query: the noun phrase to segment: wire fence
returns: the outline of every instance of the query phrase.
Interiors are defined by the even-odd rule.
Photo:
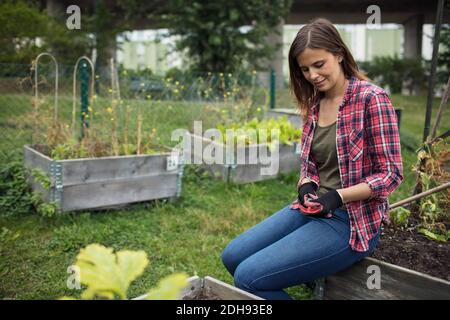
[[[112,132],[131,148],[138,135],[143,135],[138,139],[151,139],[165,145],[170,144],[170,132],[177,128],[190,128],[195,120],[202,120],[205,126],[212,126],[229,121],[242,121],[261,114],[268,105],[268,73],[244,72],[237,74],[171,72],[163,76],[157,76],[148,71],[135,71],[118,68],[113,65],[96,68],[92,78],[88,63],[82,62],[78,67],[74,86],[74,66],[66,65],[58,65],[57,119],[52,122],[55,111],[55,86],[56,74],[54,65],[46,58],[38,67],[38,95],[36,99],[35,65],[25,65],[0,63],[0,129],[2,133],[2,141],[0,149],[0,162],[5,162],[21,154],[24,144],[46,144],[57,122],[60,129],[52,134],[59,136],[75,131],[78,138],[82,135],[83,127],[90,126],[104,127],[104,136],[100,139],[110,139]],[[61,137],[52,137],[59,142]]]

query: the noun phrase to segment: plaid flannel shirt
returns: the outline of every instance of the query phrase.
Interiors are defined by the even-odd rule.
[[[400,142],[396,114],[389,98],[384,90],[368,82],[352,77],[346,90],[343,101],[339,108],[336,127],[336,141],[338,161],[342,188],[346,188],[364,182],[371,188],[372,194],[370,198],[362,201],[353,201],[345,204],[349,214],[351,233],[349,244],[353,250],[361,252],[368,250],[368,241],[378,233],[383,219],[388,219],[388,212],[389,208],[388,197],[399,185],[403,179],[403,169]],[[314,158],[310,152],[315,128],[318,121],[318,101],[313,105],[306,122],[303,126],[300,155],[301,163],[300,182],[304,178],[308,178],[320,186],[320,181]]]

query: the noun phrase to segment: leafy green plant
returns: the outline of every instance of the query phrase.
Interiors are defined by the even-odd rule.
[[[35,204],[36,210],[38,214],[44,217],[50,218],[54,216],[57,212],[58,208],[58,205],[54,202],[43,202],[41,198],[40,197],[37,199],[35,199]]]
[[[30,195],[31,192],[26,180],[26,174],[25,169],[20,161],[15,160],[0,167],[0,211],[2,215],[7,215],[28,213],[33,207],[33,202]]]
[[[294,127],[287,119],[288,118],[284,116],[277,119],[273,118],[261,120],[254,118],[250,121],[242,124],[240,123],[233,123],[227,127],[223,125],[219,125],[218,128],[222,134],[225,144],[226,142],[226,129],[242,130],[242,135],[235,135],[235,144],[240,140],[247,144],[245,145],[263,142],[273,143],[271,133],[272,130],[279,130],[279,136],[278,140],[281,144],[292,145],[296,142],[299,142],[301,137],[301,130]],[[251,130],[256,133],[256,141],[252,141],[251,137],[247,134],[247,130]],[[267,141],[261,141],[260,133],[264,133],[267,138]]]
[[[42,216],[51,217],[57,212],[57,207],[56,203],[52,202],[47,203],[43,201],[40,193],[31,190],[27,180],[27,176],[32,176],[34,180],[47,190],[50,188],[50,178],[40,169],[29,170],[25,168],[20,160],[16,160],[4,165],[0,169],[0,194],[2,195],[0,198],[0,212],[4,215],[20,214],[34,212]]]
[[[444,234],[441,234],[435,233],[425,228],[422,228],[418,230],[418,232],[424,235],[428,238],[435,241],[443,242],[447,242],[450,237],[450,231],[448,231]]]
[[[406,226],[408,219],[411,214],[411,211],[407,209],[402,207],[398,207],[390,211],[390,218],[393,223],[397,226]]]
[[[36,182],[40,184],[45,190],[49,190],[51,183],[50,179],[45,173],[45,172],[40,169],[36,168],[34,168],[31,170],[31,174],[35,181]]]
[[[0,234],[0,243],[3,244],[13,241],[20,237],[21,233],[20,232],[16,232],[14,233],[9,229],[5,227],[2,227]]]
[[[40,193],[36,191],[32,191],[31,196],[32,202],[38,214],[45,217],[51,217],[55,215],[57,211],[58,207],[55,202],[44,202]],[[51,185],[50,178],[42,170],[37,168],[33,168],[30,173],[33,178],[35,182],[39,183],[45,190],[49,190]]]
[[[91,244],[81,250],[76,259],[75,265],[80,269],[80,282],[87,287],[81,294],[81,299],[127,299],[127,292],[131,283],[143,273],[148,264],[147,254],[143,251],[135,251],[123,250],[113,253],[113,248],[108,248],[98,244]],[[179,298],[180,291],[188,284],[186,275],[181,273],[176,273],[162,279],[155,288],[149,289],[147,299],[158,300],[160,299],[171,300]],[[71,299],[69,296],[62,299]]]
[[[14,232],[9,229],[5,227],[2,227],[0,233],[0,255],[2,255],[2,252],[6,245],[13,242],[18,239],[21,235],[21,233],[20,231]]]
[[[417,173],[419,178],[418,182],[421,189],[425,191],[447,182],[450,177],[450,175],[445,168],[450,162],[450,150],[447,143],[442,138],[430,144],[426,143],[422,149],[418,153],[418,162],[413,166],[413,170]],[[450,213],[448,209],[450,206],[450,190],[445,190],[442,192],[432,194],[420,201],[419,212],[422,223],[421,233],[434,240],[442,241],[447,238],[448,232],[446,226],[450,221]]]

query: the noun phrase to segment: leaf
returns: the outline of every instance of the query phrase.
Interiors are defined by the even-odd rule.
[[[150,290],[147,299],[150,300],[173,300],[180,299],[180,294],[181,290],[185,288],[188,284],[188,278],[186,274],[182,273],[176,273],[166,277],[159,281],[157,287]]]
[[[402,225],[406,224],[407,220],[411,213],[410,210],[407,209],[403,207],[399,207],[390,211],[389,215],[394,224],[398,225]]]
[[[141,275],[148,263],[147,254],[143,251],[120,251],[115,255],[112,248],[107,248],[98,244],[91,244],[79,252],[76,264],[80,269],[80,282],[88,287],[82,294],[82,299],[91,299],[97,296],[109,299],[113,299],[117,296],[122,299],[126,299],[126,294],[130,283],[140,275]]]
[[[449,233],[447,231],[447,235],[442,235],[434,233],[426,229],[422,228],[417,231],[430,239],[433,240],[443,242],[447,242],[447,241],[449,237]]]
[[[118,252],[117,256],[119,271],[122,275],[123,284],[128,288],[129,284],[142,274],[146,267],[148,263],[147,254],[143,251],[132,251],[124,250]]]

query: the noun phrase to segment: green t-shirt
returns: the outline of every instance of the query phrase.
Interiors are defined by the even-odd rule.
[[[320,187],[316,192],[319,197],[323,195],[331,189],[338,189],[342,188],[339,170],[336,145],[336,121],[333,124],[323,127],[317,125],[314,133],[311,150],[313,156],[316,161],[316,164],[320,180]],[[347,210],[345,204],[340,208],[343,210]]]

